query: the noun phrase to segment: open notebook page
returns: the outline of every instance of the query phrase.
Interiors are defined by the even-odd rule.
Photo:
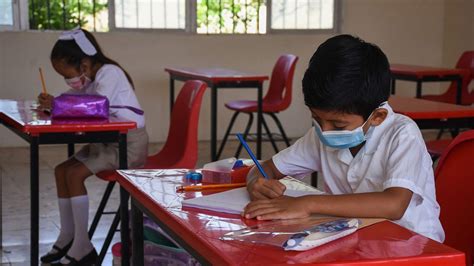
[[[240,214],[246,205],[250,202],[250,198],[245,187],[230,190],[201,197],[191,199],[183,200],[182,205],[184,207],[189,207],[234,214]],[[292,178],[290,179],[285,178],[285,179],[280,181],[285,184],[287,188],[284,195],[296,197],[307,195],[316,195],[324,193],[314,188]]]

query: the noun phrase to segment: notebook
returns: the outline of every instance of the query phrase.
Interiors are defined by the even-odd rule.
[[[229,190],[222,192],[200,197],[184,200],[183,199],[182,206],[186,207],[196,208],[219,212],[234,214],[238,214],[242,213],[245,206],[250,202],[250,198],[245,187]],[[324,194],[324,193],[302,182],[290,177],[286,177],[280,181],[288,188],[284,191],[284,195],[296,197],[307,195],[315,195]]]

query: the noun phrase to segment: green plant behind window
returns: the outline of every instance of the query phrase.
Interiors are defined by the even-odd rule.
[[[29,8],[30,12],[29,16],[30,26],[31,29],[47,30],[65,30],[80,26],[94,30],[94,17],[97,17],[105,11],[107,10],[107,3],[100,3],[94,0],[29,0]],[[95,1],[95,8],[94,6],[92,1]],[[48,3],[49,5],[49,13],[48,10]]]

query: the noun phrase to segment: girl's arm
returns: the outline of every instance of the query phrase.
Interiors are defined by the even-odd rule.
[[[282,219],[299,218],[306,217],[314,213],[333,216],[354,217],[387,218],[385,219],[396,220],[401,218],[405,212],[411,199],[413,192],[407,189],[399,187],[391,187],[382,192],[375,192],[354,194],[336,195],[314,195],[295,198],[291,197],[283,197],[254,201],[248,204],[244,211],[245,218],[256,218],[260,220]]]
[[[256,166],[252,168],[247,176],[247,189],[252,200],[263,199],[269,199],[278,197],[283,195],[284,190],[285,191],[286,187],[281,183],[278,180],[286,176],[279,172],[272,160],[272,159],[262,162],[262,166],[269,179],[267,180],[265,179]]]

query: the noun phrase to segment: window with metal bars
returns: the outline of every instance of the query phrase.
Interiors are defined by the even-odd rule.
[[[201,34],[263,34],[271,32],[294,30],[335,30],[337,23],[337,4],[340,0],[18,0],[20,1],[28,1],[28,14],[29,28],[43,30],[64,30],[80,26],[92,31],[104,31],[125,29],[129,30],[140,29],[161,29],[194,32]],[[13,3],[17,0],[0,0],[0,7],[10,7],[7,3]],[[11,21],[10,16],[0,16],[0,26],[3,21]]]

